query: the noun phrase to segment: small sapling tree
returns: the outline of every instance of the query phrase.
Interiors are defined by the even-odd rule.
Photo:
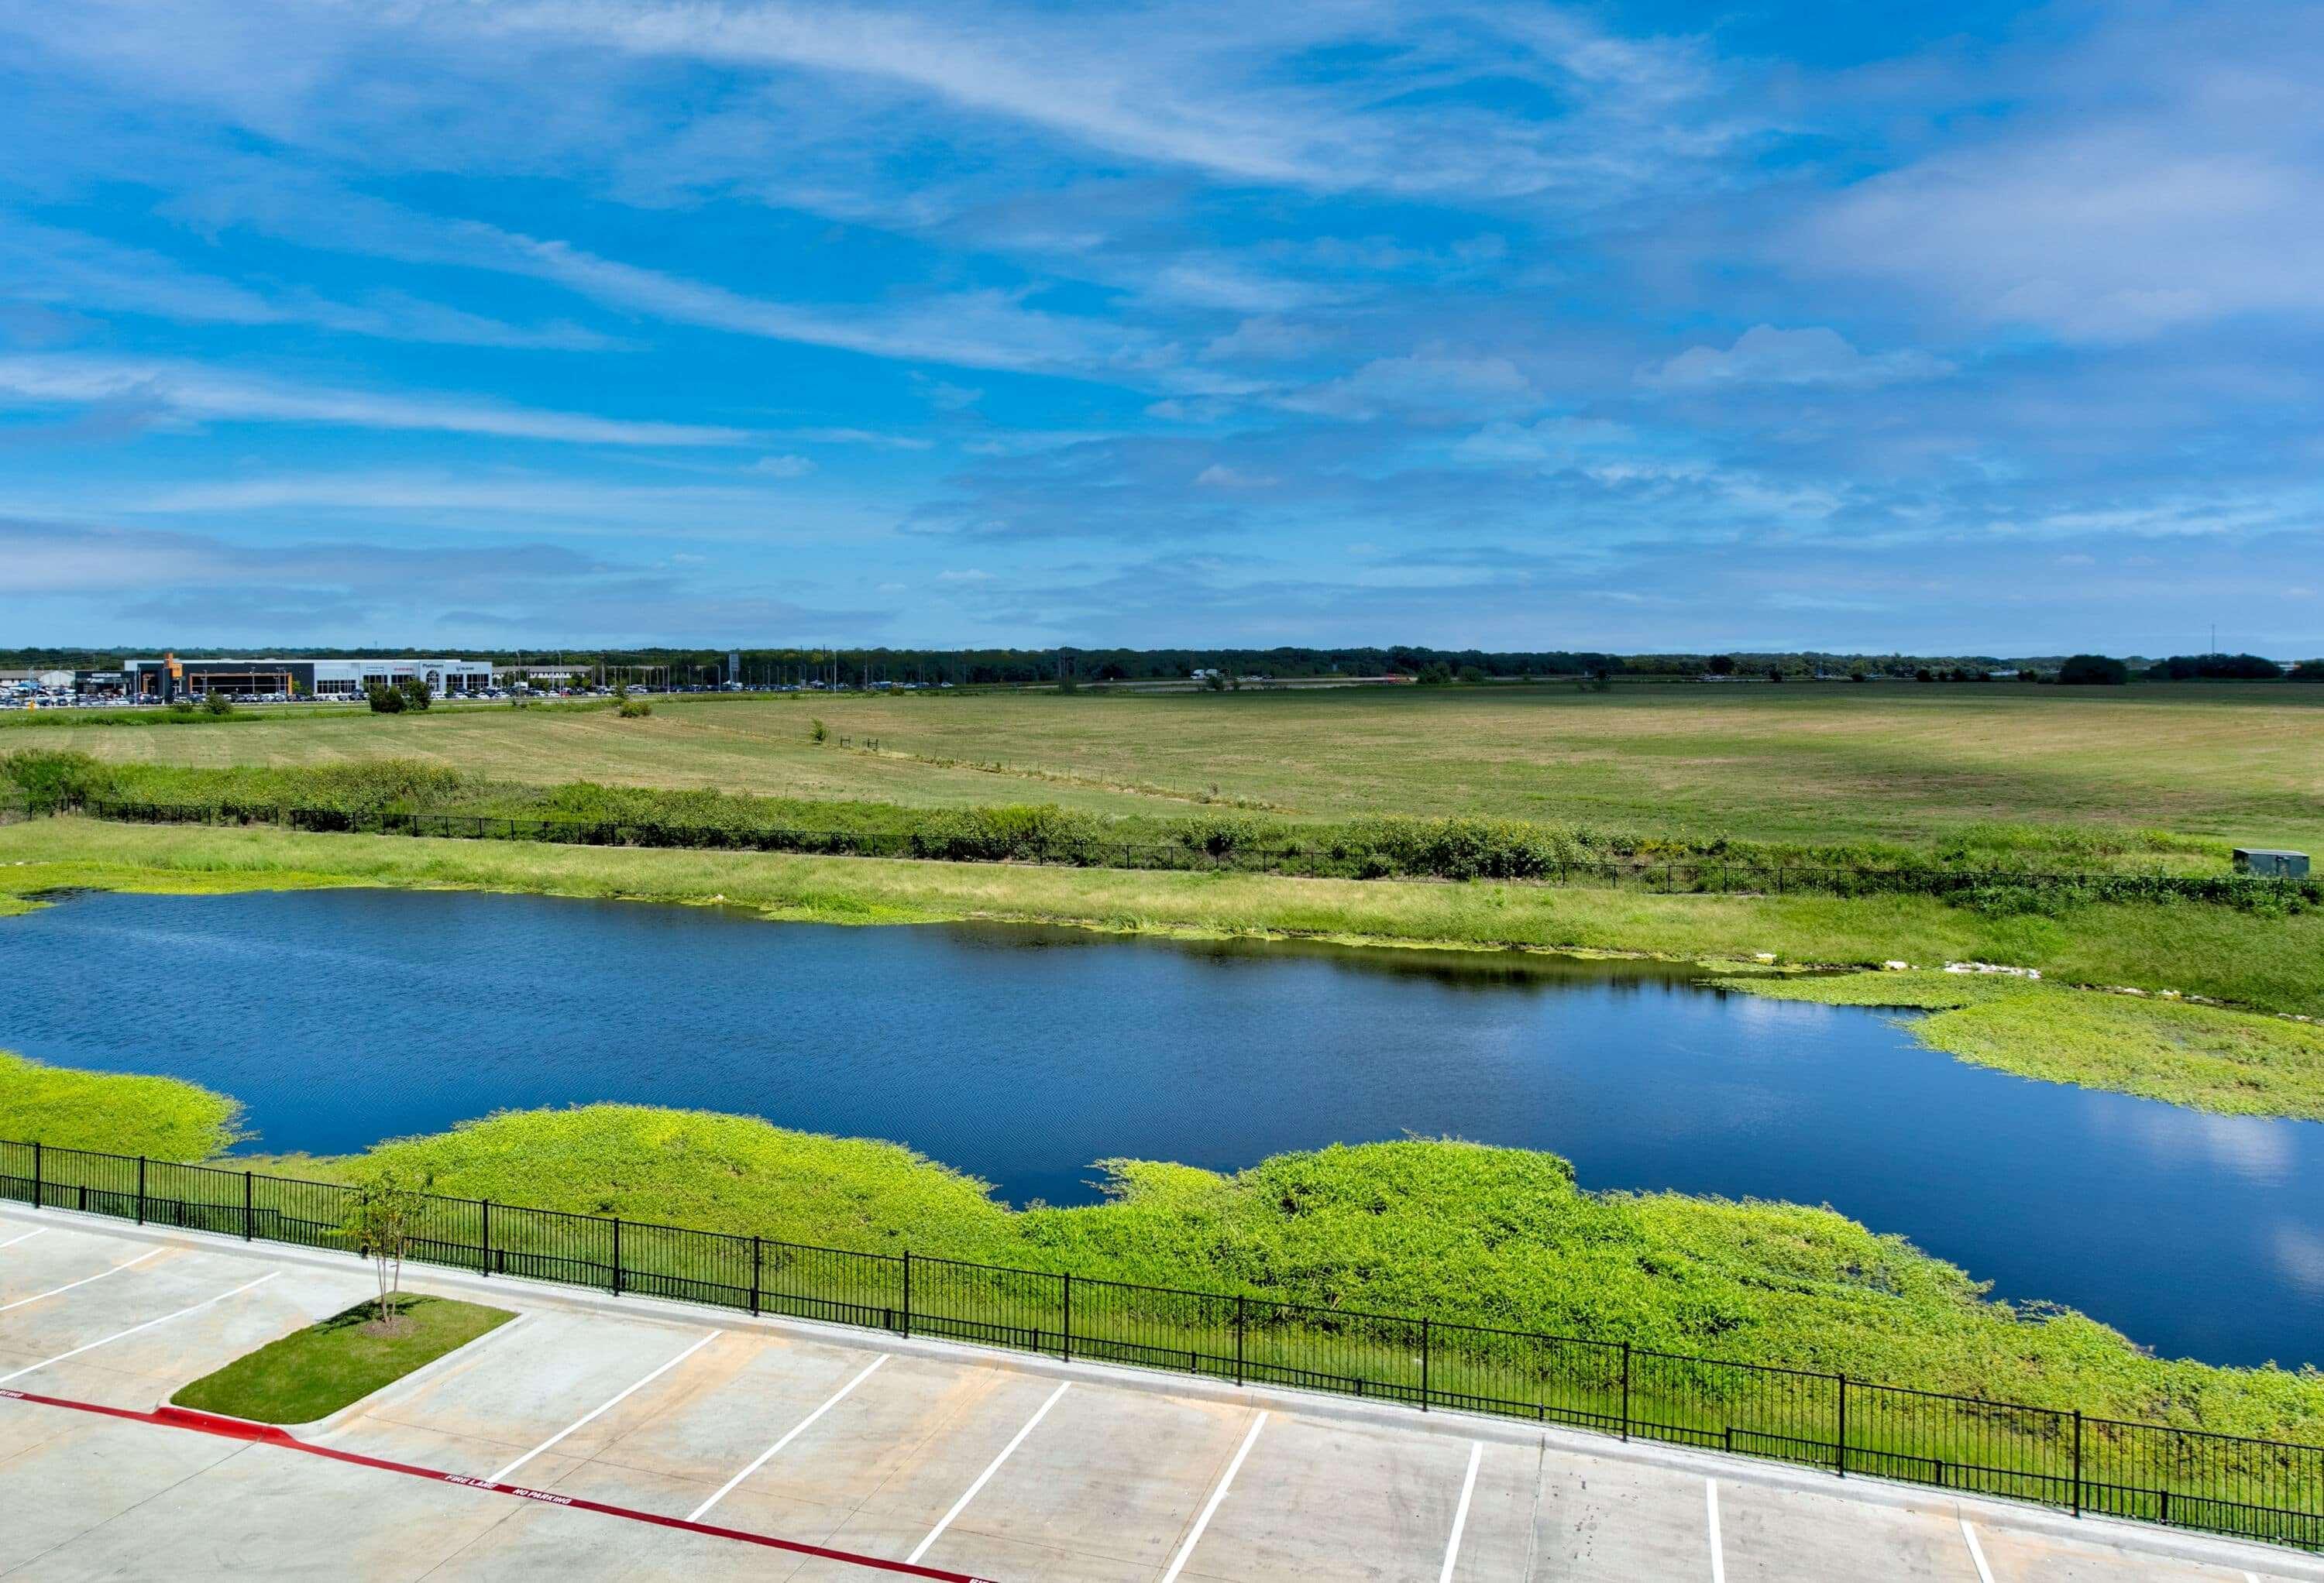
[[[398,1325],[401,1299],[400,1287],[401,1265],[408,1248],[416,1237],[425,1204],[425,1191],[409,1181],[392,1165],[377,1169],[353,1184],[343,1229],[355,1249],[374,1262],[379,1285],[377,1317],[382,1329],[392,1330]]]

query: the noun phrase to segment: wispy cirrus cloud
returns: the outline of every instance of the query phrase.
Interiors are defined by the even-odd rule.
[[[1255,11],[1213,0],[1067,6],[984,0],[804,6],[781,0],[90,0],[1,8],[0,500],[294,547],[320,521],[355,546],[462,532],[608,556],[622,534],[686,535],[686,548],[499,603],[467,588],[455,612],[568,611],[595,623],[618,584],[689,638],[761,599],[766,546],[835,609],[905,611],[932,638],[1096,637],[1140,621],[1176,641],[1239,622],[1346,636],[1610,643],[1690,646],[1743,610],[1761,638],[1831,643],[1859,615],[1885,649],[1987,614],[1964,566],[2006,567],[2032,647],[2095,642],[2106,606],[2043,580],[2043,553],[2097,557],[2099,540],[2255,573],[2237,608],[2292,650],[2315,633],[2324,323],[2317,298],[2324,20],[2283,0],[2249,0],[2234,27],[2181,5],[1861,12],[1831,27],[1780,7],[1671,23],[1549,0],[1373,0]],[[290,621],[305,587],[318,621],[385,605],[322,581],[270,580],[244,619]],[[2125,629],[2174,609],[2167,575],[2107,571]],[[65,618],[0,601],[17,629]]]
[[[391,289],[372,290],[360,300],[345,302],[301,287],[259,289],[185,268],[163,254],[0,215],[0,279],[19,300],[98,311],[119,311],[180,321],[249,327],[301,325],[369,337],[501,348],[604,352],[618,345],[612,337],[567,322],[521,327]]]
[[[440,395],[385,392],[296,382],[184,362],[60,353],[0,357],[0,402],[35,406],[136,403],[172,420],[310,424],[385,430],[427,431],[589,445],[692,446],[746,443],[750,431],[721,426],[621,419]]]

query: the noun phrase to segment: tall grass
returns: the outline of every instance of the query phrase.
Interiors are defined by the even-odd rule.
[[[2324,902],[2324,879],[2302,888],[2229,875],[2153,877],[2157,854],[2184,846],[2159,833],[2130,840],[2080,832],[2069,849],[2090,870],[2061,887],[2054,871],[2061,855],[2012,826],[1988,826],[1917,851],[1859,841],[1812,846],[1720,838],[1693,839],[1512,819],[1368,816],[1336,822],[1299,822],[1228,812],[1110,817],[1054,805],[929,809],[885,803],[767,798],[711,790],[613,787],[585,781],[540,787],[484,781],[435,763],[389,759],[302,767],[204,768],[112,764],[76,752],[39,750],[0,757],[0,779],[18,786],[39,805],[118,803],[167,807],[197,816],[279,817],[319,811],[365,819],[393,814],[514,819],[638,832],[643,844],[751,844],[816,850],[818,837],[876,841],[879,852],[955,861],[1025,861],[1125,868],[1250,867],[1330,877],[1542,879],[1602,872],[1609,882],[1639,864],[1681,888],[1931,891],[1995,912],[2051,911],[2086,901],[2142,899],[2160,892],[2280,910]]]

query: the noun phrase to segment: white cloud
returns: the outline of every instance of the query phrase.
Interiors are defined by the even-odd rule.
[[[1244,319],[1233,331],[1213,339],[1203,349],[1204,359],[1211,361],[1292,362],[1314,354],[1330,343],[1332,336],[1318,327],[1272,318],[1260,317]]]
[[[1246,473],[1222,464],[1213,464],[1197,474],[1193,482],[1196,486],[1233,490],[1249,490],[1270,488],[1279,483],[1281,480],[1276,476]]]
[[[963,411],[974,406],[985,393],[980,389],[966,387],[943,381],[933,381],[921,377],[914,381],[931,405],[943,411]]]
[[[1283,405],[1296,410],[1366,420],[1390,412],[1473,417],[1532,405],[1539,397],[1533,382],[1508,358],[1426,352],[1412,355],[1377,359],[1342,378],[1295,391],[1283,398]]]
[[[768,437],[815,444],[861,445],[879,447],[909,450],[927,450],[934,442],[922,437],[846,427],[807,427],[772,429],[764,431]]]
[[[980,583],[991,581],[994,575],[981,569],[969,568],[946,570],[937,573],[937,581],[946,583]]]
[[[1640,373],[1638,382],[1649,388],[1678,391],[1753,384],[1867,386],[1939,377],[1951,372],[1951,364],[1925,353],[1907,348],[1870,356],[1859,352],[1837,332],[1822,326],[1787,331],[1762,324],[1744,332],[1730,347],[1696,346]]]
[[[2100,7],[2089,32],[2038,57],[2006,58],[1976,84],[1980,99],[2005,99],[2019,88],[2024,106],[2014,114],[1977,117],[1926,155],[1831,196],[1772,242],[1788,269],[1890,283],[1911,299],[1980,327],[2028,327],[2078,343],[2125,342],[2244,315],[2324,317],[2324,119],[2318,116],[2313,87],[2324,67],[2324,36],[2312,8],[2260,4],[2241,12],[2231,28],[2199,7]]]
[[[608,337],[570,324],[519,327],[391,290],[372,292],[355,302],[337,300],[300,288],[263,291],[188,269],[157,253],[116,245],[99,238],[17,220],[0,220],[0,277],[8,294],[22,299],[101,311],[136,313],[182,321],[250,326],[306,324],[344,333],[389,339],[513,348],[604,351],[614,345]]]
[[[150,408],[180,419],[306,423],[380,429],[453,432],[500,437],[622,446],[712,446],[741,443],[750,437],[742,430],[720,427],[617,419],[432,394],[405,395],[288,382],[189,363],[55,354],[0,357],[0,397],[14,396],[25,406],[123,404]]]
[[[1490,423],[1453,447],[1453,455],[1462,460],[1545,465],[1567,463],[1584,453],[1625,443],[1633,437],[1629,427],[1609,419],[1559,416],[1526,425],[1505,419]]]
[[[766,456],[752,465],[752,471],[760,474],[777,478],[790,479],[805,476],[816,471],[816,463],[806,457],[795,455]]]

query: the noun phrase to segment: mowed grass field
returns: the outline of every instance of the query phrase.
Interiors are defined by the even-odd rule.
[[[544,784],[576,780],[945,806],[1042,801],[1098,813],[1168,813],[1210,798],[1318,819],[1370,814],[1497,815],[1579,824],[1625,833],[1925,844],[1997,824],[2160,831],[2214,842],[2324,848],[2324,687],[2190,684],[2084,690],[2001,683],[1976,686],[1887,684],[1621,686],[1603,694],[1561,686],[1301,691],[1149,695],[1023,694],[658,701],[651,718],[624,721],[604,711],[476,711],[418,716],[296,718],[172,730],[11,727],[0,750],[50,746],[152,763],[287,765],[373,758],[431,760],[495,779]],[[879,740],[880,753],[840,747],[840,737]],[[809,740],[814,718],[827,723],[830,743]]]

